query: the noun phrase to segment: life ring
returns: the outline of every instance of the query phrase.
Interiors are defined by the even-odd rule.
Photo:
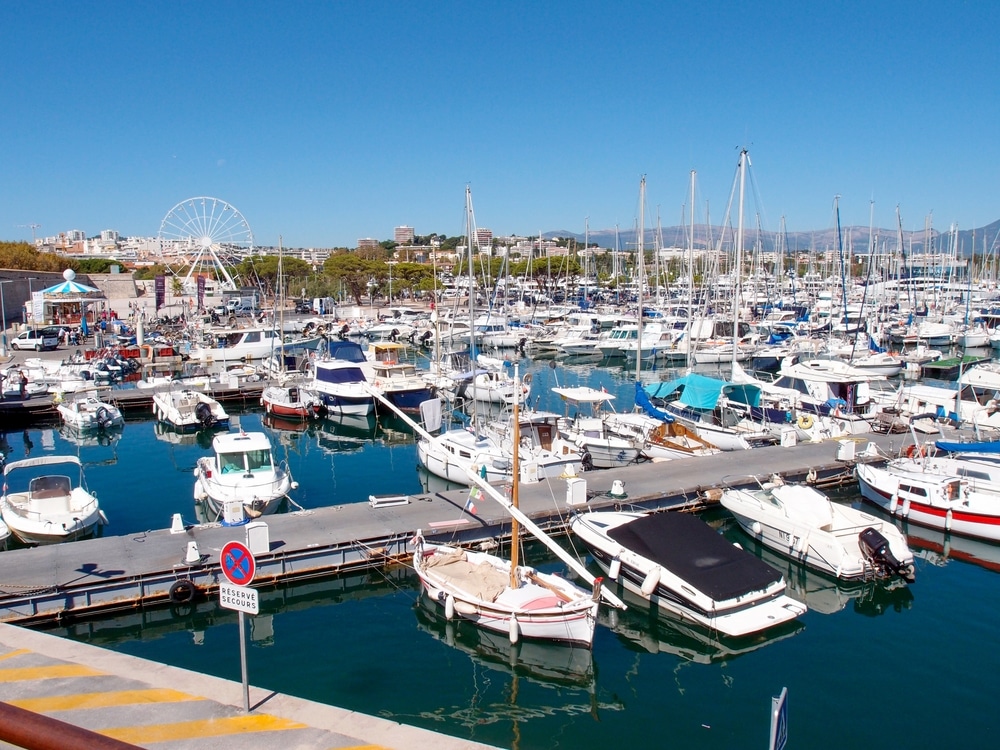
[[[189,579],[177,579],[171,586],[168,593],[168,596],[172,604],[187,604],[192,602],[198,590],[196,585]]]
[[[808,430],[812,428],[814,424],[814,420],[812,416],[808,414],[803,414],[798,417],[796,422],[797,426],[803,430]]]

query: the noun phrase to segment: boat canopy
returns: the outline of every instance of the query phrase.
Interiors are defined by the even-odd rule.
[[[367,361],[364,350],[356,342],[350,341],[335,341],[331,340],[328,345],[328,355],[329,359],[361,363]]]
[[[696,516],[674,511],[668,511],[639,517],[635,520],[608,530],[607,535],[623,547],[661,566],[717,601],[724,601],[745,595],[750,592],[765,590],[782,578],[781,574],[758,558],[733,544]]]
[[[951,442],[939,440],[935,442],[935,446],[940,450],[955,453],[989,453],[991,454],[1000,453],[1000,441]]]
[[[32,458],[23,459],[6,464],[4,468],[4,474],[5,476],[15,469],[20,469],[32,467],[62,464],[73,464],[82,467],[82,463],[78,457],[69,455],[54,455],[52,456],[43,456]]]
[[[562,400],[574,403],[588,403],[592,404],[612,401],[616,397],[604,390],[600,390],[588,387],[554,387],[550,390],[559,396]]]
[[[757,385],[733,383],[692,373],[675,380],[653,384],[645,387],[646,394],[653,399],[668,400],[673,394],[678,393],[685,406],[697,409],[714,409],[719,399],[723,395],[733,401],[746,404],[753,407],[759,406],[761,389]]]

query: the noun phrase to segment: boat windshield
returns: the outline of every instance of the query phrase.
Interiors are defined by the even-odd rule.
[[[271,450],[267,449],[259,449],[244,452],[228,453],[219,454],[219,466],[222,474],[249,471],[250,472],[272,470]]]

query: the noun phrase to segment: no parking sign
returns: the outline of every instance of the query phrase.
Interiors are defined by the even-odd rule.
[[[221,552],[221,562],[222,572],[229,582],[236,586],[246,586],[253,580],[256,570],[255,560],[249,549],[243,543],[232,541],[224,545]]]

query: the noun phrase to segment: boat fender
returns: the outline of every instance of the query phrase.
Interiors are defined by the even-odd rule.
[[[613,558],[609,567],[609,571],[608,575],[611,580],[617,580],[620,574],[621,566],[621,559],[617,556]]]
[[[454,619],[455,613],[455,600],[453,595],[447,594],[445,600],[445,616],[448,621]]]
[[[808,430],[812,428],[814,424],[814,420],[812,416],[808,414],[803,414],[798,417],[797,422],[797,426],[803,430]]]
[[[761,525],[759,521],[754,521],[751,525],[751,530],[754,535],[760,535],[761,531]]]
[[[899,501],[898,491],[892,495],[890,500],[889,509],[890,514],[895,514],[898,507]]]
[[[175,604],[186,604],[192,602],[198,590],[196,585],[189,579],[179,579],[171,585],[168,594],[170,601]]]
[[[946,511],[945,518],[945,531],[950,533],[952,524],[953,516],[953,512],[951,508]]]
[[[509,625],[509,638],[511,644],[517,644],[520,638],[520,627],[515,614],[512,614]]]
[[[660,566],[654,566],[646,576],[641,586],[641,592],[643,596],[650,597],[656,589],[659,583],[661,570]]]

